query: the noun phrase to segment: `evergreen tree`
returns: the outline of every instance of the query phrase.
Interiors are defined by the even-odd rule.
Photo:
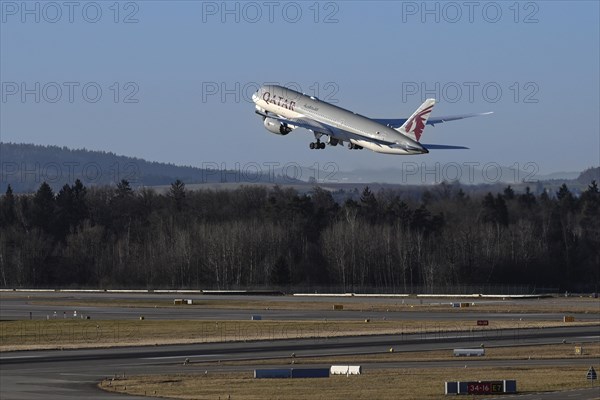
[[[503,197],[499,194],[498,194],[496,198],[495,203],[496,221],[500,224],[505,226],[508,225],[509,219],[507,206],[505,201]]]
[[[78,178],[72,186],[65,184],[58,193],[56,197],[56,230],[60,238],[63,240],[70,230],[79,226],[88,216],[88,206],[86,202],[86,198],[87,190]]]
[[[461,189],[460,187],[455,196],[455,198],[458,202],[463,203],[469,200],[469,196],[466,194],[462,188]]]
[[[513,200],[515,196],[515,193],[513,189],[509,184],[504,190],[503,194],[505,199],[508,200]]]
[[[121,231],[130,228],[132,219],[135,214],[137,207],[135,200],[135,194],[130,184],[127,180],[123,179],[118,183],[116,188],[114,191],[114,196],[110,201],[111,208],[110,212],[112,221],[112,229],[116,231]]]
[[[499,194],[494,198],[493,194],[489,192],[484,198],[482,203],[483,209],[483,221],[488,222],[495,223],[506,226],[508,223],[508,211],[505,200],[502,195]]]
[[[319,231],[329,223],[335,217],[339,210],[339,206],[332,196],[331,192],[320,187],[316,186],[313,191],[311,198],[315,214],[314,217],[316,219],[315,224],[319,225]]]
[[[582,204],[581,219],[580,223],[584,231],[584,238],[587,238],[595,242],[600,246],[600,193],[596,182],[592,181],[585,192],[584,191],[581,197]]]
[[[52,231],[52,225],[54,221],[55,205],[55,198],[53,190],[48,183],[44,181],[40,186],[38,190],[33,197],[31,211],[31,222],[33,226],[38,227],[49,233]]]
[[[581,200],[584,204],[589,203],[596,203],[600,201],[600,193],[599,188],[597,183],[594,179],[588,186],[588,188],[583,192],[581,196]]]
[[[563,183],[560,187],[556,194],[556,196],[559,202],[559,206],[564,210],[570,212],[575,211],[576,205],[576,201],[574,197],[568,188],[566,184]]]
[[[529,186],[527,186],[524,194],[520,195],[518,198],[519,204],[524,207],[528,209],[530,209],[535,205],[536,201],[535,195],[532,193]]]
[[[494,197],[491,192],[488,192],[484,198],[482,202],[483,209],[482,213],[482,217],[483,221],[488,222],[496,222],[496,212],[495,201]]]
[[[378,204],[377,200],[375,196],[371,191],[367,185],[363,190],[360,199],[360,205],[361,215],[371,222],[375,222],[377,218],[378,210]]]
[[[122,198],[123,199],[132,197],[134,193],[128,180],[124,179],[122,179],[117,185],[115,192],[115,196],[118,198]]]
[[[0,226],[4,225],[6,226],[10,225],[14,223],[16,218],[15,197],[14,197],[12,188],[10,184],[8,184],[7,190],[0,203]]]
[[[411,215],[411,210],[405,202],[401,200],[399,196],[394,196],[387,206],[386,213],[387,214],[386,221],[390,221],[399,220],[402,225],[408,225],[410,221]]]
[[[171,200],[176,211],[180,212],[184,209],[186,200],[186,193],[185,184],[181,180],[177,179],[176,181],[171,184],[168,195]]]

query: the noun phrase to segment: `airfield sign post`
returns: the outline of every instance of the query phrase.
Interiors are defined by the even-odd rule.
[[[479,381],[477,382],[467,382],[467,394],[479,395],[490,394],[497,394],[504,393],[503,386],[503,381]]]

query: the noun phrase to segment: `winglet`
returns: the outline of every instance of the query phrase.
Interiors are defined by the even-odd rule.
[[[411,116],[401,127],[396,129],[400,133],[409,137],[414,140],[419,141],[422,135],[426,125],[430,114],[435,104],[435,99],[431,98],[425,101]]]

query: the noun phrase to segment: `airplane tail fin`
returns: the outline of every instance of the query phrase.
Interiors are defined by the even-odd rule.
[[[396,129],[400,133],[409,137],[414,140],[419,141],[422,135],[426,125],[428,119],[431,112],[435,104],[435,99],[432,98],[425,100],[425,101],[411,116],[402,126]]]

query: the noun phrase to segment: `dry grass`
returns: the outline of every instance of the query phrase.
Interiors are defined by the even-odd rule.
[[[489,327],[477,327],[475,321],[462,320],[450,321],[385,321],[381,320],[366,322],[362,320],[324,321],[274,321],[270,320],[248,321],[136,320],[103,320],[102,321],[63,319],[35,321],[0,321],[0,351],[38,349],[82,348],[197,343],[306,338],[325,338],[360,335],[426,333],[443,333],[453,331],[480,331],[492,329],[533,328],[564,326],[562,321],[490,321]],[[586,322],[582,323],[569,323],[569,326],[578,325],[593,325],[598,323]]]
[[[406,300],[391,298],[382,298],[375,302],[366,302],[359,299],[351,300],[345,298],[338,303],[343,305],[345,311],[395,312],[424,311],[441,311],[455,313],[483,312],[498,313],[579,313],[600,314],[600,299],[586,298],[550,299],[536,299],[521,301],[517,303],[500,301],[491,303],[487,300],[469,299],[463,299],[462,302],[475,303],[471,307],[463,308],[451,308],[450,303],[462,300],[452,299],[440,299],[432,303],[429,299],[415,305],[415,300]],[[255,300],[251,298],[242,300],[222,298],[224,299],[194,300],[194,305],[174,305],[171,297],[162,300],[148,299],[63,299],[36,297],[29,302],[32,304],[50,306],[81,307],[177,308],[183,307],[192,308],[251,310],[331,310],[334,301],[315,298],[309,301],[285,301],[275,298],[271,300]]]
[[[134,377],[116,381],[105,380],[98,385],[103,389],[112,392],[184,399],[224,399],[249,400],[282,399],[315,400],[379,399],[383,400],[444,399],[444,381],[492,380],[515,379],[520,393],[563,390],[584,387],[588,384],[585,379],[586,367],[523,367],[497,368],[488,367],[473,369],[428,368],[426,369],[406,368],[375,370],[368,370],[362,375],[349,377],[341,376],[319,379],[253,379],[252,373],[209,373],[206,377],[202,374]]]

